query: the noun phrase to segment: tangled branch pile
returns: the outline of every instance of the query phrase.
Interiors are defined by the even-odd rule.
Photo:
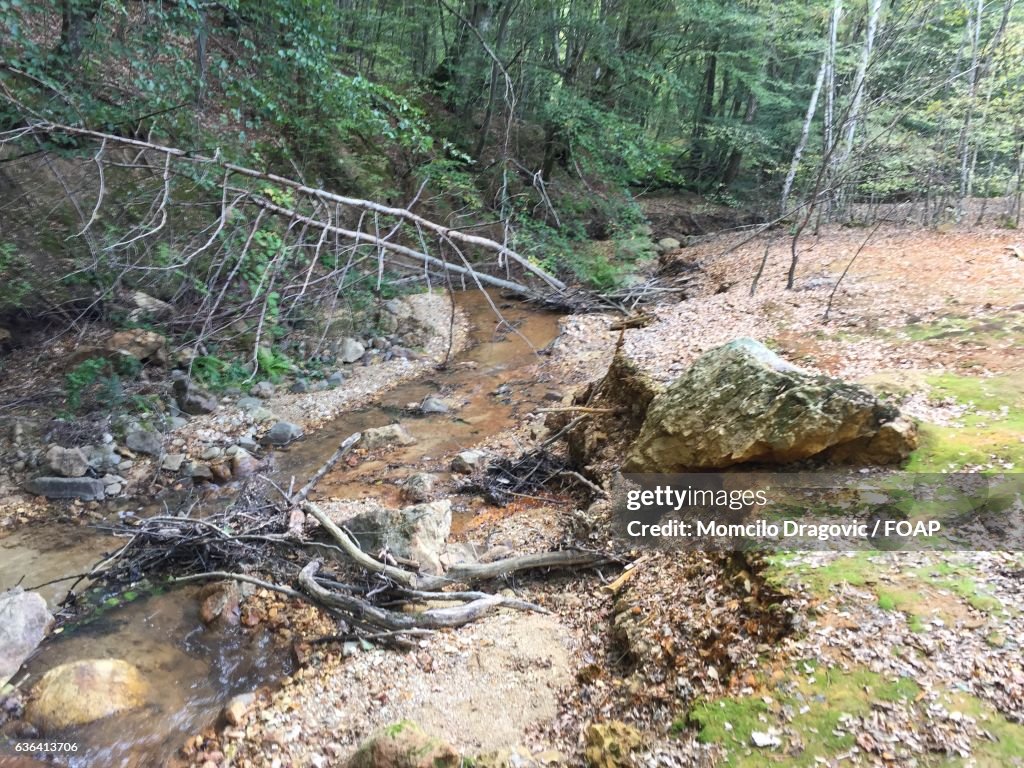
[[[362,436],[358,432],[348,438],[302,489],[290,495],[262,477],[231,505],[198,517],[196,505],[175,516],[154,517],[118,527],[117,533],[130,538],[122,548],[95,567],[89,577],[122,588],[145,577],[152,579],[168,576],[175,583],[226,578],[251,583],[313,604],[339,618],[343,634],[383,640],[399,646],[408,645],[410,637],[434,630],[465,625],[500,607],[543,612],[543,607],[514,598],[473,589],[476,585],[528,570],[589,567],[609,560],[603,553],[571,549],[521,555],[487,563],[455,565],[442,574],[425,573],[364,552],[353,535],[307,498],[317,481],[356,446]],[[433,601],[458,602],[457,606],[405,612],[404,607]],[[280,495],[280,501],[270,501],[272,491]]]

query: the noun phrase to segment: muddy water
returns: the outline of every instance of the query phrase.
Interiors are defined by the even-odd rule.
[[[192,589],[145,597],[105,612],[92,622],[51,638],[21,672],[31,681],[58,664],[85,658],[116,657],[138,665],[151,685],[152,697],[145,708],[47,738],[77,742],[81,749],[73,759],[50,763],[78,768],[145,768],[167,764],[188,736],[211,724],[229,696],[270,684],[290,671],[291,658],[274,648],[267,635],[238,628],[210,629],[201,624]],[[518,305],[498,305],[503,319],[499,321],[487,299],[477,291],[460,295],[458,301],[470,320],[471,344],[444,370],[433,371],[384,393],[372,406],[351,411],[277,455],[277,476],[286,484],[293,475],[299,485],[331,455],[340,441],[354,432],[399,421],[417,438],[417,444],[387,452],[377,459],[332,471],[320,484],[317,495],[349,498],[373,495],[394,503],[394,480],[421,469],[446,465],[452,454],[510,426],[524,408],[541,402],[552,386],[536,380],[537,352],[557,338],[558,317]],[[31,587],[57,577],[84,572],[107,552],[118,548],[120,541],[71,524],[24,530],[0,541],[0,590],[20,582]],[[453,407],[448,414],[417,415],[406,406],[419,403],[427,395],[439,395]],[[65,595],[66,583],[41,589],[48,601],[55,602]],[[4,746],[0,737],[0,767],[4,766]]]

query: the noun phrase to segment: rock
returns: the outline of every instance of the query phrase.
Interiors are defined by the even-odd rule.
[[[832,378],[806,372],[786,362],[758,342],[743,337],[704,354],[685,373],[652,401],[638,436],[631,447],[623,467],[624,472],[672,472],[723,468],[746,462],[788,463],[816,456],[828,457],[830,449],[857,441],[867,446],[886,424],[896,420],[899,411],[878,401],[867,389]],[[887,429],[875,448],[873,460],[884,464],[899,461],[917,444],[911,430]],[[844,458],[855,462],[862,454],[854,450]]]
[[[344,374],[340,371],[334,371],[327,379],[327,384],[331,387],[336,387],[341,385],[344,381]]]
[[[236,581],[222,581],[205,585],[196,596],[200,603],[200,618],[205,625],[234,626],[238,625],[240,618],[240,605],[242,594]]]
[[[239,437],[237,444],[239,448],[251,454],[257,452],[259,449],[259,445],[250,433]]]
[[[410,721],[403,721],[385,728],[371,736],[345,763],[346,768],[456,768],[462,764],[462,760],[452,746],[428,735],[416,724]]]
[[[189,419],[179,416],[172,416],[167,420],[168,429],[172,431],[179,429],[187,425]]]
[[[40,644],[52,622],[52,617],[43,598],[35,592],[27,592],[19,587],[0,593],[0,690],[15,675],[25,661]]]
[[[112,354],[128,356],[143,362],[155,362],[161,365],[166,365],[169,359],[166,347],[166,338],[155,332],[142,329],[132,329],[116,332],[108,337],[104,344],[105,351]]]
[[[463,451],[456,455],[451,464],[451,470],[458,473],[465,474],[471,474],[486,463],[486,457],[484,453],[479,451]]]
[[[402,486],[402,495],[409,500],[417,503],[427,501],[433,492],[436,482],[436,477],[429,473],[420,472],[410,475],[405,481]]]
[[[446,499],[417,505],[397,510],[375,505],[358,515],[346,521],[346,525],[356,537],[364,551],[379,551],[386,548],[395,555],[417,562],[423,571],[438,574],[443,571],[440,558],[450,532],[452,515],[450,501]]]
[[[634,728],[619,721],[611,721],[606,723],[593,723],[586,729],[584,755],[587,765],[593,768],[615,768],[634,765],[629,754],[644,745],[646,739]]]
[[[161,464],[161,469],[171,472],[177,472],[181,469],[186,457],[184,453],[165,454]]]
[[[219,458],[223,455],[223,450],[218,446],[210,446],[202,451],[200,458],[206,461],[213,460]]]
[[[56,475],[66,478],[75,478],[84,476],[89,468],[89,462],[83,450],[79,448],[65,448],[55,445],[46,452],[46,467]]]
[[[125,436],[125,445],[131,450],[136,453],[140,453],[152,456],[159,456],[163,450],[163,440],[162,435],[154,431],[141,429],[128,432]]]
[[[380,351],[387,350],[391,346],[387,339],[383,337],[375,337],[371,339],[370,344],[373,349],[382,350]]]
[[[230,463],[225,462],[221,462],[210,465],[210,471],[215,482],[220,483],[225,483],[231,480],[232,475]]]
[[[225,720],[231,725],[236,727],[240,726],[245,722],[246,716],[253,707],[256,702],[257,697],[254,691],[233,696],[222,710],[222,714]]]
[[[5,350],[9,348],[11,344],[12,336],[11,332],[6,328],[0,326],[0,350]]]
[[[122,462],[122,457],[116,452],[115,447],[111,444],[105,444],[100,446],[86,446],[82,449],[85,454],[90,468],[98,472],[105,472],[119,466]]]
[[[408,446],[417,443],[416,439],[400,424],[391,424],[382,427],[366,429],[362,432],[361,445],[368,450],[372,450],[388,446]]]
[[[347,336],[341,341],[338,351],[338,358],[344,363],[354,363],[360,360],[366,351],[364,346],[356,340]]]
[[[671,237],[666,237],[661,239],[657,242],[657,246],[661,253],[677,250],[681,247],[680,241]]]
[[[549,390],[544,393],[543,400],[547,402],[561,402],[564,397],[563,393],[553,390]]]
[[[253,421],[260,423],[275,420],[276,416],[272,411],[264,407],[253,410],[250,414],[250,416]]]
[[[100,480],[91,478],[71,478],[42,476],[34,479],[28,483],[27,488],[31,493],[51,499],[77,499],[85,501],[102,501],[104,497],[104,486]]]
[[[181,411],[190,415],[200,415],[214,412],[218,407],[218,401],[212,394],[194,385],[180,372],[175,371],[176,375],[173,384],[176,402]]]
[[[237,478],[243,478],[248,477],[254,474],[259,470],[260,464],[258,460],[245,450],[239,447],[231,458],[231,472]]]
[[[263,401],[257,397],[241,397],[236,403],[237,407],[246,412],[250,412],[263,407]]]
[[[267,434],[263,437],[262,442],[266,445],[284,446],[302,437],[303,431],[301,427],[291,422],[279,421],[271,427]]]
[[[255,397],[263,399],[267,399],[274,396],[276,389],[274,384],[269,381],[261,381],[254,384],[250,390],[250,394]]]
[[[292,393],[307,393],[310,389],[308,381],[303,378],[298,378],[288,390]]]
[[[199,462],[191,461],[185,467],[185,475],[195,480],[207,480],[211,481],[215,478],[213,472],[209,465]]]
[[[434,396],[428,396],[423,399],[419,406],[420,411],[425,414],[439,414],[448,413],[450,409],[449,405],[443,400]]]
[[[129,319],[136,321],[146,317],[154,319],[161,319],[173,316],[175,312],[174,306],[141,291],[134,291],[127,296],[129,303],[134,307],[129,313]]]
[[[91,722],[118,713],[138,708],[145,702],[148,691],[145,681],[137,668],[125,661],[116,659],[92,659],[63,664],[48,671],[33,688],[25,712],[25,719],[45,733]]]

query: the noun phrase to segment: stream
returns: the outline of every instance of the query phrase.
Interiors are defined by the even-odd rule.
[[[225,703],[234,695],[274,684],[293,670],[292,654],[275,646],[267,629],[205,627],[200,619],[195,587],[148,596],[102,611],[91,620],[49,637],[13,680],[27,679],[24,689],[53,666],[81,659],[111,657],[134,663],[148,681],[152,696],[144,708],[46,736],[47,740],[78,743],[76,755],[39,762],[13,754],[0,735],[0,768],[55,764],[69,768],[145,768],[175,764],[175,754],[189,737],[214,723]],[[445,370],[430,370],[379,395],[374,404],[348,412],[288,448],[275,452],[277,481],[303,483],[332,454],[341,440],[354,432],[399,421],[418,439],[415,445],[397,448],[352,468],[338,467],[322,479],[313,497],[360,498],[372,496],[389,505],[400,505],[396,480],[418,471],[445,472],[452,455],[514,425],[518,415],[540,404],[551,387],[536,379],[537,352],[558,338],[558,316],[525,305],[500,303],[504,323],[500,324],[483,292],[458,293],[457,302],[470,325],[470,342]],[[50,523],[26,528],[0,540],[0,591],[20,583],[28,587],[87,570],[118,543],[90,528],[69,523]],[[454,407],[449,414],[413,415],[405,408],[429,395],[439,395]],[[66,594],[67,584],[58,583],[39,589],[53,607]],[[135,510],[139,516],[165,512],[161,503]],[[453,531],[466,523],[469,512],[453,520]],[[105,513],[115,520],[118,509],[108,508]]]

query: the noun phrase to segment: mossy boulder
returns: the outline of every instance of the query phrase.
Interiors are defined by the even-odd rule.
[[[895,408],[878,400],[868,389],[830,377],[811,373],[793,366],[753,339],[741,338],[705,353],[678,379],[652,401],[639,434],[629,451],[623,470],[629,472],[663,472],[721,469],[744,463],[786,464],[815,456],[853,463],[888,464],[902,462],[917,445],[916,429]]]
[[[415,722],[403,721],[380,730],[369,738],[345,764],[347,768],[456,768],[462,764],[461,758],[452,746],[427,734]]]
[[[629,754],[644,745],[643,735],[633,727],[619,721],[610,721],[605,723],[593,723],[586,729],[584,754],[587,765],[593,768],[614,768],[631,765]]]

